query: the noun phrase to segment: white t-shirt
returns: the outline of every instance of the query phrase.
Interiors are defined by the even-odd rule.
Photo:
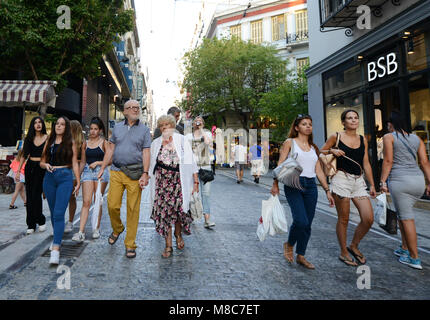
[[[236,145],[234,148],[234,161],[236,162],[245,163],[247,159],[247,148],[241,145]]]

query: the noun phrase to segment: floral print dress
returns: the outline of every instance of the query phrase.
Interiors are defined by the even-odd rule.
[[[162,237],[167,237],[170,228],[177,222],[181,223],[184,234],[188,235],[191,234],[190,230],[190,226],[193,220],[190,212],[183,212],[182,206],[183,202],[180,175],[180,171],[174,171],[159,167],[156,168],[155,175],[155,192],[153,208],[151,218],[156,222],[156,230]],[[157,157],[157,162],[160,162],[167,166],[176,168],[179,167],[179,158],[173,146],[173,143],[170,143],[165,146],[162,146]]]

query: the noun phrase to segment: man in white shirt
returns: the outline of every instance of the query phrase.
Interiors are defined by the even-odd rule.
[[[245,165],[247,162],[247,148],[239,143],[239,139],[237,136],[235,139],[235,144],[233,155],[235,163],[236,172],[237,178],[237,183],[239,184],[244,181],[243,180],[244,169]]]

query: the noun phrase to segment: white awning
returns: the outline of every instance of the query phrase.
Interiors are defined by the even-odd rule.
[[[0,80],[0,106],[12,106],[35,105],[43,105],[55,107],[56,94],[54,89],[57,83],[56,81],[21,80],[23,81],[15,80]]]

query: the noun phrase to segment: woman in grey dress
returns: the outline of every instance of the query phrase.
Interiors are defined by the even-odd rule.
[[[383,137],[384,155],[383,165],[380,184],[382,192],[390,192],[398,217],[402,240],[402,244],[394,253],[399,259],[400,262],[416,269],[422,269],[421,262],[418,256],[416,227],[415,226],[413,207],[415,203],[424,193],[430,195],[430,184],[426,189],[424,175],[430,181],[430,165],[425,146],[422,140],[417,136],[409,131],[401,115],[396,112],[392,112],[391,117],[388,123],[388,129],[390,132]],[[417,155],[422,168],[422,172],[417,162]]]

